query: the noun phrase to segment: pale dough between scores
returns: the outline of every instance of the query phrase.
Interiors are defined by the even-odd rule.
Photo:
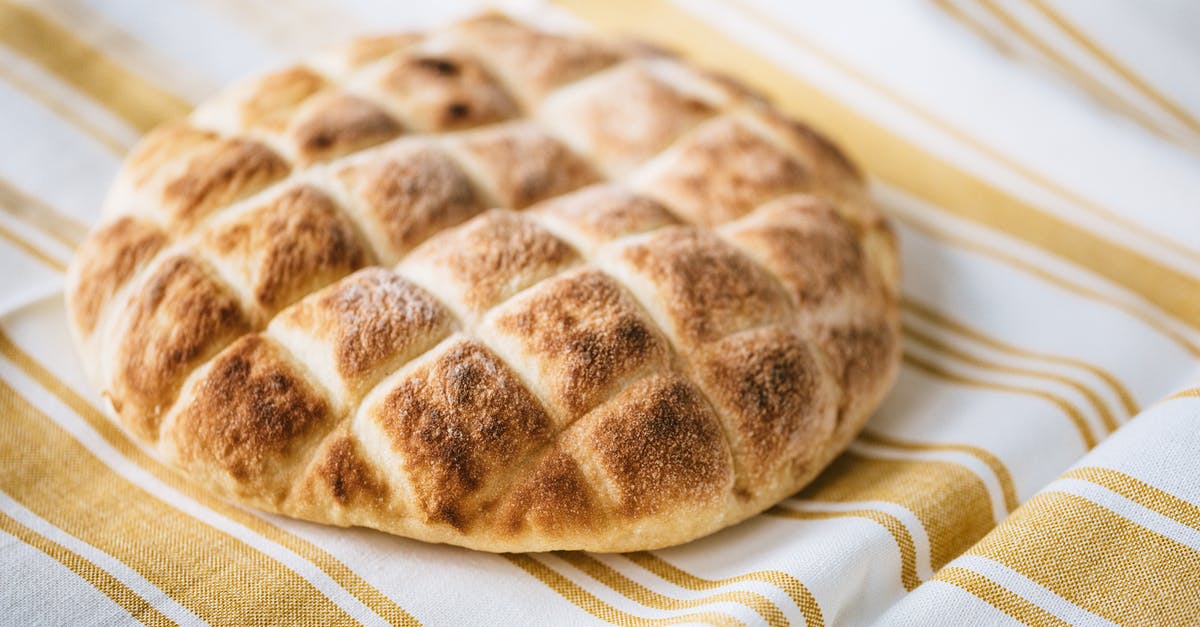
[[[427,33],[374,37],[229,90],[182,120],[152,131],[125,162],[96,227],[70,267],[67,294],[73,332],[87,369],[125,428],[171,466],[217,494],[251,506],[324,523],[365,526],[416,538],[492,551],[649,549],[684,542],[743,520],[802,488],[851,441],[892,383],[899,358],[896,242],[888,223],[870,201],[860,174],[834,145],[733,81],[704,72],[648,46],[546,31],[490,13]]]

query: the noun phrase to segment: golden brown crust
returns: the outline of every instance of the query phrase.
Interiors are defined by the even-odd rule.
[[[868,196],[862,176],[838,147],[731,79],[708,73],[649,45],[545,31],[493,12],[427,33],[374,36],[224,92],[179,122],[152,132],[127,160],[105,206],[105,218],[69,268],[66,292],[73,335],[110,404],[130,433],[198,484],[243,504],[330,524],[361,525],[416,538],[495,551],[653,549],[693,539],[752,516],[803,487],[854,438],[895,378],[899,355],[896,235]]]

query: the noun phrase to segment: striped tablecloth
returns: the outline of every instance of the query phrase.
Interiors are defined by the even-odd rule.
[[[77,363],[65,328],[62,269],[91,222],[124,152],[146,129],[181,114],[220,85],[360,32],[427,26],[476,9],[473,2],[198,0],[0,0],[0,623],[427,624],[741,623],[796,624],[1200,624],[1200,393],[1183,391],[1200,377],[1200,6],[1187,0],[1143,2],[1043,0],[834,3],[743,0],[572,0],[519,7],[598,28],[643,36],[752,84],[838,140],[873,177],[874,192],[900,229],[904,260],[904,364],[897,385],[862,437],[814,485],[753,520],[683,547],[629,555],[549,554],[500,556],[263,516],[207,496],[151,459],[104,416]]]

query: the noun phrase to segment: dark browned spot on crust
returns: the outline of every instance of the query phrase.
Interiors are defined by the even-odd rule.
[[[86,335],[90,335],[95,329],[102,311],[116,292],[167,243],[167,236],[153,223],[125,216],[94,231],[79,250],[79,277],[72,296],[72,308],[76,322]]]
[[[359,68],[371,62],[409,47],[422,39],[422,35],[415,33],[399,33],[393,34],[366,36],[356,38],[348,46],[345,59],[348,66],[353,69]]]
[[[717,111],[712,105],[680,92],[657,78],[646,68],[637,65],[623,67],[583,87],[585,91],[573,93],[560,107],[553,107],[556,113],[571,130],[582,133],[590,154],[599,163],[624,171],[653,156],[669,145],[685,131]]]
[[[654,376],[638,383],[588,417],[582,441],[617,489],[620,512],[630,516],[641,516],[663,511],[703,505],[719,498],[732,481],[732,468],[727,443],[716,418],[695,389],[684,379],[673,377]]]
[[[449,30],[457,36],[455,43],[488,60],[489,66],[497,69],[518,92],[536,100],[553,87],[575,81],[586,75],[615,63],[620,58],[617,54],[597,43],[578,38],[563,37],[536,30],[499,13],[492,13],[459,22]]]
[[[519,110],[504,89],[487,73],[479,62],[471,58],[455,54],[433,55],[407,54],[391,63],[391,67],[380,80],[380,87],[391,101],[404,113],[407,122],[419,130],[433,132],[455,130],[497,122],[519,116]]]
[[[213,278],[208,269],[192,258],[176,255],[158,266],[130,302],[127,319],[121,337],[114,372],[112,399],[115,407],[128,427],[145,440],[156,441],[161,416],[171,405],[184,378],[197,366],[232,340],[249,330],[249,325],[235,296],[223,285]]]
[[[463,141],[462,146],[466,154],[475,161],[494,189],[502,206],[515,209],[523,208],[538,201],[565,193],[596,181],[598,176],[590,166],[560,143],[534,126],[527,124],[514,124],[502,128],[476,134]]]
[[[313,389],[278,353],[278,349],[262,336],[256,334],[243,337],[217,356],[193,389],[194,394],[178,415],[173,434],[185,461],[214,464],[253,493],[262,490],[270,497],[279,498],[292,486],[291,467],[303,459],[294,452],[327,433],[334,419],[324,395]]]
[[[366,263],[367,256],[355,230],[329,197],[315,187],[304,185],[287,191],[269,204],[209,233],[206,240],[221,257],[239,261],[245,280],[252,288],[254,298],[270,315],[303,296],[353,271]]]
[[[431,240],[414,253],[413,258],[443,269],[451,276],[462,292],[462,303],[474,311],[483,311],[578,259],[575,251],[567,244],[519,214],[507,211],[493,210],[452,231]]]
[[[666,359],[667,348],[630,297],[611,279],[599,271],[588,270],[551,280],[537,287],[534,294],[506,309],[495,321],[498,330],[520,338],[524,351],[539,363],[541,380],[548,383],[555,399],[562,404],[573,419],[595,406],[629,375],[635,373],[652,361]]]
[[[377,418],[397,450],[401,453],[418,502],[430,522],[442,522],[464,531],[472,524],[477,505],[472,499],[488,482],[503,476],[507,468],[550,437],[550,420],[541,406],[503,362],[478,342],[468,340],[453,345],[435,359],[414,369],[387,396],[377,411]]]
[[[547,455],[519,481],[508,497],[503,500],[498,511],[499,527],[505,534],[516,535],[530,528],[536,533],[559,534],[599,527],[604,515],[597,505],[585,477],[576,462],[567,453],[556,450]]]
[[[713,226],[741,217],[759,205],[787,193],[807,191],[812,185],[811,177],[805,168],[786,153],[736,121],[724,119],[702,127],[679,142],[667,168],[645,185],[644,191],[691,221],[704,226]]]
[[[750,492],[772,471],[798,456],[808,457],[826,447],[836,419],[833,399],[823,397],[821,379],[823,375],[809,345],[794,333],[778,326],[731,336],[709,348],[701,370],[704,389],[731,419],[730,429],[739,472],[739,486]]]
[[[326,80],[312,69],[306,67],[298,66],[273,73],[261,78],[255,82],[241,100],[240,109],[242,122],[248,127],[263,126],[276,129],[282,128],[301,103],[326,87]]]
[[[316,476],[326,488],[333,499],[340,505],[345,506],[353,504],[378,504],[386,498],[387,490],[384,481],[375,467],[365,459],[356,441],[346,436],[337,436],[326,448],[314,468]]]
[[[401,130],[400,124],[382,109],[366,100],[349,94],[339,93],[322,98],[294,124],[292,132],[301,163],[308,163],[327,160],[383,142],[400,134]]]
[[[621,237],[648,231],[666,226],[679,224],[679,220],[662,206],[651,200],[609,185],[597,185],[546,201],[532,210],[552,216],[569,225],[574,230],[596,243],[602,243]]]
[[[355,387],[374,384],[384,373],[379,370],[398,357],[410,356],[417,351],[423,351],[449,334],[451,315],[427,292],[388,270],[373,267],[364,269],[300,302],[297,306],[280,315],[289,323],[303,327],[308,334],[326,339],[332,346],[337,372]]]
[[[183,122],[173,122],[156,128],[145,135],[127,159],[124,166],[130,174],[135,185],[142,185],[159,173],[171,162],[203,146],[210,145],[218,140],[217,133],[192,127]]]
[[[386,158],[345,168],[338,175],[343,184],[360,199],[370,217],[379,223],[387,241],[397,256],[402,255],[435,233],[456,225],[482,211],[484,206],[468,178],[446,154],[427,148],[398,150]]]
[[[710,232],[690,227],[675,227],[666,229],[624,251],[624,257],[636,270],[653,282],[681,341],[686,344],[707,342],[739,330],[779,319],[788,309],[787,298],[764,271],[742,253]]]
[[[796,196],[773,204],[769,209],[764,207],[763,221],[739,230],[733,236],[749,254],[758,258],[779,278],[800,305],[813,305],[823,302],[833,295],[866,290],[868,281],[867,268],[860,240],[853,226],[826,202],[812,196]]]
[[[849,324],[819,329],[818,339],[832,359],[833,372],[837,374],[843,389],[839,420],[848,412],[856,411],[859,406],[874,406],[878,395],[884,391],[889,375],[894,372],[899,358],[900,342],[896,329],[890,324],[881,321],[874,324]]]
[[[195,153],[182,172],[166,182],[162,192],[163,205],[175,230],[186,231],[210,212],[247,196],[286,176],[291,167],[278,155],[264,144],[246,139],[236,138],[224,140]]]

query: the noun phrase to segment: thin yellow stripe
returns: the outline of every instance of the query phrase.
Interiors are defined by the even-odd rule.
[[[0,529],[19,539],[57,561],[94,587],[135,618],[146,625],[153,626],[177,624],[142,597],[108,572],[75,552],[49,539],[19,522],[4,512],[0,512]]]
[[[630,579],[614,569],[585,553],[573,552],[560,552],[555,555],[600,582],[624,596],[641,604],[655,609],[673,611],[689,609],[720,602],[738,603],[752,609],[771,625],[776,627],[787,625],[788,621],[780,608],[761,594],[742,590],[724,592],[696,599],[677,599],[657,592]]]
[[[1000,485],[1006,511],[1011,512],[1018,506],[1018,500],[1015,485],[1010,472],[1000,459],[987,450],[976,446],[958,443],[945,443],[915,442],[896,438],[871,431],[865,431],[858,436],[860,440],[874,445],[904,450],[921,451],[950,451],[966,453],[974,457],[989,467],[996,477]]]
[[[1137,414],[1139,410],[1128,389],[1113,375],[1106,370],[1082,360],[1021,348],[990,336],[962,322],[937,311],[928,305],[907,296],[902,300],[901,306],[907,312],[1002,352],[1026,358],[1084,369],[1101,379],[1109,386],[1119,399],[1126,414],[1130,417]]]
[[[1200,252],[1193,249],[1167,236],[1146,228],[1140,224],[1083,197],[1073,192],[1034,170],[1006,156],[997,150],[945,121],[942,117],[932,114],[916,103],[857,69],[776,20],[771,20],[760,11],[742,0],[728,0],[732,5],[740,8],[764,27],[769,29],[880,95],[892,101],[902,109],[1006,167],[1047,190],[1067,200],[1073,204],[1152,241],[1200,264]],[[946,10],[961,12],[957,6],[947,2],[940,2]],[[963,19],[971,19],[964,15],[959,15]]]
[[[1070,403],[1057,395],[1037,389],[1020,386],[990,382],[952,372],[924,359],[906,352],[903,357],[904,362],[926,373],[951,382],[979,388],[1037,397],[1052,403],[1064,413],[1078,432],[1086,448],[1090,450],[1097,444],[1096,439],[1082,414]]]
[[[88,233],[88,226],[73,216],[59,211],[48,204],[20,190],[4,178],[0,176],[0,208],[30,224],[72,249],[76,249]]]
[[[1042,379],[1067,385],[1084,396],[1100,417],[1102,422],[1109,432],[1114,431],[1118,425],[1116,420],[1107,406],[1094,391],[1084,384],[1072,378],[1052,372],[1006,365],[976,356],[902,323],[902,329],[906,337],[912,341],[969,364],[992,371]],[[1083,411],[1071,404],[1082,415]]]
[[[1054,64],[1064,73],[1083,86],[1095,96],[1111,106],[1115,107],[1153,133],[1172,141],[1179,141],[1171,133],[1149,117],[1134,104],[1077,66],[1051,46],[1045,43],[1009,12],[991,0],[980,0],[979,4],[996,18],[1000,23],[1028,45],[1032,47]]]
[[[111,153],[117,156],[122,156],[127,152],[131,145],[106,131],[80,115],[70,106],[62,101],[57,97],[48,93],[33,81],[27,79],[10,70],[8,67],[0,66],[0,78],[17,88],[61,119],[65,120],[104,147]]]
[[[821,520],[846,517],[863,518],[879,524],[892,536],[899,550],[901,559],[901,582],[906,590],[911,591],[921,584],[916,572],[916,547],[911,535],[901,520],[890,514],[870,509],[830,511],[795,510],[782,505],[778,505],[765,512],[769,515],[800,520]]]
[[[147,455],[135,445],[100,411],[16,345],[4,332],[0,330],[0,353],[16,365],[81,417],[122,454],[163,482],[213,511],[250,529],[269,540],[287,548],[313,564],[374,612],[395,625],[415,626],[421,624],[414,617],[336,558],[313,544],[243,510],[214,497],[195,486]]]
[[[1081,467],[1065,473],[1062,477],[1084,480],[1103,487],[1119,494],[1130,500],[1184,525],[1200,531],[1200,506],[1196,505],[1129,475],[1115,470],[1099,467]]]
[[[1200,123],[1187,111],[1161,93],[1086,35],[1076,26],[1041,0],[1028,0],[1030,4],[1063,31],[1067,36],[1086,49],[1096,58],[1161,107],[1193,131],[1200,133]]]
[[[1069,627],[1069,623],[1062,620],[1038,606],[980,574],[957,566],[949,566],[938,572],[935,579],[955,586],[979,598],[1016,620],[1027,625]]]
[[[558,0],[562,4],[599,26],[648,37],[687,53],[700,64],[738,76],[774,98],[785,109],[817,124],[855,152],[859,162],[875,175],[954,214],[1008,234],[1081,265],[1138,294],[1189,325],[1200,329],[1200,300],[1192,297],[1200,291],[1200,280],[1164,266],[1128,248],[1079,229],[1064,220],[1044,213],[1030,204],[936,156],[843,105],[804,80],[728,38],[721,32],[665,0],[613,0],[601,4],[582,0]]]
[[[185,115],[192,107],[185,101],[120,66],[102,52],[31,8],[13,3],[9,0],[0,0],[0,41],[107,107],[138,130],[144,132],[164,121]]]
[[[167,505],[111,470],[5,382],[0,382],[0,465],[0,489],[51,524],[123,562],[203,620],[215,624],[250,623],[294,624],[304,620],[325,624],[353,624],[353,619],[303,578],[256,549]]]
[[[1015,52],[1009,42],[995,34],[972,16],[966,12],[954,2],[950,0],[933,0],[933,4],[959,23],[967,28],[999,50],[1010,55]]]
[[[36,246],[18,234],[10,230],[4,226],[0,224],[0,239],[5,240],[23,252],[33,257],[42,263],[61,273],[66,271],[66,264],[50,256],[42,251]]]
[[[1200,388],[1191,388],[1171,394],[1163,400],[1170,400],[1182,398],[1196,397],[1200,397]]]
[[[997,561],[1027,577],[1067,601],[1118,624],[1196,624],[1200,617],[1200,567],[1200,551],[1144,527],[1086,498],[1070,493],[1051,491],[1038,495],[1020,507],[1000,526],[968,552]]]
[[[566,577],[529,554],[503,554],[504,558],[514,565],[540,581],[575,606],[602,620],[619,625],[635,626],[650,625],[666,625],[686,623],[707,623],[717,625],[739,625],[740,623],[729,616],[710,612],[685,614],[664,618],[649,618],[633,615],[617,608],[603,601]]]
[[[624,553],[624,557],[657,576],[679,587],[696,591],[704,591],[731,584],[747,581],[758,581],[772,585],[784,591],[800,610],[805,618],[807,627],[824,627],[823,615],[818,602],[805,585],[792,575],[778,570],[761,570],[718,580],[704,579],[677,567],[649,552]]]
[[[1200,346],[1192,342],[1175,330],[1127,303],[1050,273],[1036,265],[1004,252],[997,248],[977,242],[973,242],[927,222],[920,221],[910,216],[892,212],[889,216],[904,223],[909,227],[928,236],[996,260],[1079,296],[1107,305],[1141,321],[1184,349],[1194,357],[1200,358]]]

